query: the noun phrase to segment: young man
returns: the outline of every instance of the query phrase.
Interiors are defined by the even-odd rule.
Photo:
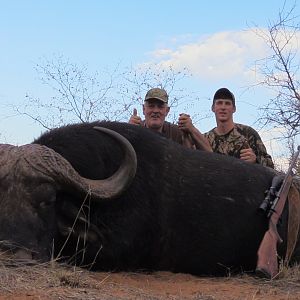
[[[168,94],[164,89],[158,88],[152,88],[147,92],[143,106],[143,113],[145,117],[144,121],[137,115],[137,111],[135,108],[129,122],[131,124],[144,126],[156,132],[158,132],[170,139],[189,148],[195,148],[201,150],[212,151],[210,146],[207,140],[193,124],[189,115],[184,113],[180,114],[178,121],[178,125],[169,123],[165,120],[171,108],[168,105]]]
[[[236,110],[234,94],[226,88],[221,88],[215,92],[213,99],[212,110],[215,114],[217,126],[205,134],[213,151],[219,153],[236,157],[241,159],[250,163],[258,163],[268,167],[275,168],[271,157],[267,152],[265,147],[257,131],[250,127],[245,125],[234,123],[233,116]]]

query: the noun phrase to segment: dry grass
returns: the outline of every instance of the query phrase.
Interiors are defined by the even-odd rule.
[[[163,299],[196,299],[200,300],[209,299],[262,299],[258,295],[266,295],[267,291],[274,290],[275,296],[280,291],[287,295],[296,292],[300,294],[300,266],[297,265],[291,268],[287,268],[283,269],[277,279],[271,280],[265,280],[246,275],[235,276],[223,278],[201,278],[188,275],[155,273],[151,275],[134,273],[124,273],[119,275],[107,273],[93,273],[79,268],[62,265],[55,262],[28,266],[20,264],[21,265],[8,266],[4,262],[0,262],[0,295],[0,299],[48,299],[142,299],[146,300]],[[217,296],[213,294],[212,287],[210,292],[206,292],[202,289],[204,284],[215,286],[223,285],[228,287],[233,286],[236,288],[240,285],[244,293],[247,287],[251,287],[252,298],[232,298]],[[155,290],[156,286],[154,284],[151,291],[148,280],[157,281],[162,286],[166,286],[171,282],[177,282],[176,290],[172,293],[162,295],[161,291]],[[200,289],[192,295],[186,296],[183,291],[181,295],[177,295],[178,291],[183,290],[185,286],[192,283]],[[139,280],[144,282],[138,286],[131,284],[133,280]],[[122,283],[117,279],[122,277]],[[298,299],[287,297],[284,299]],[[273,294],[272,298],[277,299]],[[13,298],[6,298],[4,298],[9,296]]]
[[[50,263],[28,266],[21,264],[18,266],[5,266],[3,263],[0,267],[0,294],[6,293],[11,295],[21,293],[39,293],[43,291],[51,291],[47,296],[48,299],[60,299],[55,297],[57,296],[62,297],[63,300],[63,295],[70,297],[70,295],[77,296],[85,292],[86,289],[93,291],[100,289],[101,283],[89,277],[89,272],[78,268],[73,268],[56,264],[57,263]]]

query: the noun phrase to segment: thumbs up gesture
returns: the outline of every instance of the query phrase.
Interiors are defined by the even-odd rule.
[[[137,113],[137,109],[135,107],[133,110],[133,115],[130,117],[129,122],[131,124],[137,125],[141,125],[142,120],[141,119],[138,115]]]

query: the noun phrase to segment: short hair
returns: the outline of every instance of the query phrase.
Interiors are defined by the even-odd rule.
[[[227,99],[232,101],[234,108],[235,106],[235,99],[234,95],[229,89],[225,88],[219,88],[215,93],[213,99],[213,104],[214,104],[216,100],[221,99]]]

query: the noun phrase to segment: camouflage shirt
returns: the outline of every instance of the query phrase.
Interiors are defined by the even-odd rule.
[[[240,158],[240,150],[248,148],[252,148],[256,156],[257,163],[273,168],[274,166],[271,156],[267,152],[265,147],[257,131],[255,131],[252,127],[240,124],[235,124],[234,128],[231,131],[224,135],[219,135],[215,132],[215,128],[204,134],[208,140],[211,146],[213,151],[217,153],[228,155],[238,158]]]

